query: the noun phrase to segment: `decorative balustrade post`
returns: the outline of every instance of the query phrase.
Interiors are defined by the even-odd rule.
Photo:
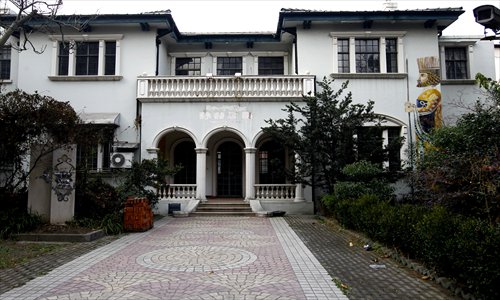
[[[245,187],[246,191],[245,196],[245,200],[250,200],[255,199],[255,186],[254,188],[255,182],[255,165],[256,157],[255,159],[257,149],[255,148],[244,148],[246,158],[245,163],[246,161],[246,170]]]
[[[204,201],[206,200],[206,157],[208,149],[206,148],[195,148],[196,154],[196,199]]]

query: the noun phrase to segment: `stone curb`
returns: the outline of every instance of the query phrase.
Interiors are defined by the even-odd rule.
[[[21,241],[51,242],[89,242],[103,237],[107,234],[102,230],[98,230],[83,234],[71,234],[49,233],[32,233],[18,234],[14,235],[14,239]]]

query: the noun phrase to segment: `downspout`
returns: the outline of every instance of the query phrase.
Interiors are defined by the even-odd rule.
[[[297,36],[295,33],[295,37],[293,43],[294,43],[295,57],[294,56],[295,60],[295,75],[298,75],[298,51],[297,40]]]
[[[158,76],[159,72],[159,47],[161,43],[161,42],[158,35],[157,35],[155,43],[156,43],[156,65],[155,76]]]

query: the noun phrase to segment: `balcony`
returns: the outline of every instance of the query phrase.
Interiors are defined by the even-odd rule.
[[[274,76],[252,76],[150,76],[138,77],[137,97],[140,101],[147,102],[171,102],[194,101],[233,101],[237,100],[256,101],[270,100],[275,101],[289,101],[295,99],[301,99],[303,95],[310,93],[314,93],[315,81],[315,77],[310,75],[300,76],[290,76],[286,75]]]

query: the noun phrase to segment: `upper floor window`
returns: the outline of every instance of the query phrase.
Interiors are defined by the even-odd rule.
[[[397,39],[395,38],[387,38],[386,41],[386,59],[387,73],[397,73],[398,71],[398,60],[397,43]]]
[[[120,40],[124,37],[121,35],[96,35],[90,36],[66,35],[63,41],[61,36],[50,36],[54,41],[53,68],[51,74],[61,76],[83,76],[99,76],[110,75],[115,76],[120,74],[120,67],[119,63],[120,59]],[[58,78],[52,78],[54,81]]]
[[[341,73],[349,73],[350,71],[349,50],[349,39],[339,39],[338,42],[338,72]]]
[[[11,65],[11,47],[9,46],[3,46],[5,47],[0,47],[0,79],[10,79]]]
[[[445,61],[446,75],[446,79],[468,79],[467,60],[467,56],[466,47],[446,47],[445,50]]]
[[[99,46],[99,42],[78,42],[76,48],[76,64],[75,75],[97,75],[98,73]]]
[[[379,52],[379,39],[356,39],[355,42],[356,71],[358,73],[380,73]]]
[[[379,31],[381,32],[331,32],[330,35],[333,39],[333,50],[334,56],[333,63],[335,72],[340,73],[404,73],[403,38],[406,32]]]
[[[283,75],[284,73],[284,58],[282,57],[259,57],[258,60],[258,74],[261,75]]]
[[[201,75],[201,58],[199,57],[183,58],[178,57],[176,58],[175,67],[175,75],[183,75],[194,76]]]
[[[242,73],[242,57],[217,57],[217,75],[233,75],[237,73]]]

